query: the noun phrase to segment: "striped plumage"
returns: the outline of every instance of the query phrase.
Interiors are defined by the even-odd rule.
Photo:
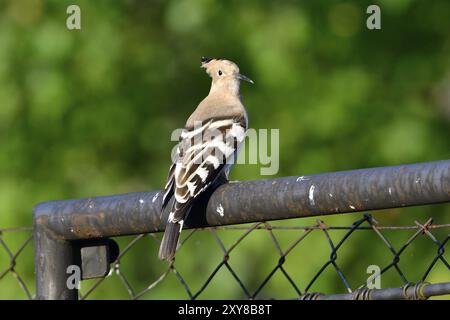
[[[179,141],[176,158],[169,171],[169,175],[165,189],[162,208],[168,218],[159,254],[160,259],[170,260],[174,258],[179,236],[185,219],[196,198],[220,178],[227,179],[229,170],[245,137],[248,126],[246,112],[239,93],[239,86],[240,80],[252,81],[239,73],[237,65],[228,60],[202,58],[202,66],[212,78],[211,90],[208,95],[199,105],[187,121]]]

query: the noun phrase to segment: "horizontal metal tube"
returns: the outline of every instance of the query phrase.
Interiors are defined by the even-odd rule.
[[[422,288],[417,292],[420,296],[416,296],[416,294],[414,286],[410,286],[405,292],[403,288],[396,288],[376,289],[370,290],[364,299],[371,300],[398,300],[420,298],[428,298],[433,296],[437,296],[450,294],[450,282],[446,282],[444,283],[428,284],[424,284]],[[314,299],[321,300],[355,300],[355,293],[348,293],[346,294],[341,294],[323,295],[317,294]]]
[[[224,225],[341,213],[447,202],[450,202],[450,160],[416,164],[355,170],[304,176],[298,176],[264,180],[238,182],[222,185],[211,194],[203,196],[194,208],[185,224],[185,228],[192,228]],[[57,239],[74,240],[163,231],[167,217],[160,217],[162,191],[155,192],[140,192],[121,195],[61,201],[53,201],[40,204],[34,208],[34,219],[36,224],[46,228],[47,232]]]

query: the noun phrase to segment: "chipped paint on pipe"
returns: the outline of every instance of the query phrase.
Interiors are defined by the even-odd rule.
[[[193,209],[185,224],[185,228],[192,228],[224,225],[341,213],[447,202],[450,202],[450,160],[433,162],[328,173],[298,177],[297,176],[264,180],[236,182],[222,185],[211,194],[205,194]],[[113,196],[47,202],[37,205],[34,209],[34,220],[57,239],[74,240],[164,231],[166,217],[160,217],[161,198],[159,190],[153,192],[139,192]],[[222,208],[223,216],[217,213],[218,206]],[[312,185],[313,195],[313,202],[310,197]]]
[[[291,177],[261,181],[251,181],[225,185],[220,188],[214,193],[209,201],[207,219],[208,225],[217,225],[290,218],[381,209],[446,202],[450,202],[450,160],[417,164],[347,171],[307,176],[302,179]],[[221,203],[227,215],[222,219],[216,215],[209,214],[216,203]],[[311,201],[311,189],[314,185],[313,201]]]

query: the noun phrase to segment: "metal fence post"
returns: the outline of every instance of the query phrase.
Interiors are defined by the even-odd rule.
[[[78,299],[78,289],[69,289],[67,285],[67,268],[71,265],[80,265],[79,251],[74,244],[69,241],[58,239],[52,235],[51,231],[46,228],[46,217],[37,215],[35,210],[33,217],[34,232],[35,248],[35,260],[36,282],[36,299],[67,300],[74,300]]]

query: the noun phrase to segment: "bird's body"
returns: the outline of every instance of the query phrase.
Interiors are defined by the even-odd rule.
[[[203,58],[202,65],[213,79],[209,94],[198,106],[188,119],[181,134],[177,150],[176,158],[169,171],[169,175],[163,198],[163,210],[169,210],[166,228],[160,248],[159,257],[165,260],[173,260],[183,223],[195,200],[203,192],[213,185],[219,179],[227,179],[229,170],[245,137],[248,126],[247,114],[242,102],[239,91],[240,80],[252,81],[239,73],[237,65],[228,60]]]

